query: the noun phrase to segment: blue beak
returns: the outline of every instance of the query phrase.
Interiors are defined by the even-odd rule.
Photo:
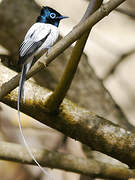
[[[58,16],[60,17],[56,17],[61,20],[61,19],[68,18],[70,17],[67,16]]]

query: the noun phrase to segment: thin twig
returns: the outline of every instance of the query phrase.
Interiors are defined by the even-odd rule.
[[[130,56],[135,53],[135,49],[130,50],[129,52],[122,54],[118,60],[117,59],[116,63],[113,64],[106,73],[103,79],[104,82],[109,76],[110,76],[114,74],[118,66]]]
[[[74,156],[75,155],[61,153],[52,151],[49,151],[45,149],[39,149],[31,148],[32,151],[35,157],[41,165],[46,167],[55,168],[82,174],[87,175],[91,177],[108,178],[121,180],[135,177],[135,171],[121,166],[112,165],[108,163],[105,163],[91,159],[87,159]],[[0,159],[5,160],[22,163],[24,164],[35,165],[35,164],[29,155],[26,151],[26,149],[22,146],[17,144],[4,142],[0,142]]]
[[[115,11],[119,12],[132,18],[133,19],[135,19],[135,12],[130,11],[126,9],[118,8],[116,8]]]
[[[27,75],[27,79],[29,78],[38,72],[50,63],[61,53],[74,42],[84,34],[84,32],[85,32],[92,28],[95,24],[106,16],[114,9],[126,0],[110,0],[109,2],[104,5],[98,10],[83,22],[79,25],[74,28],[65,38],[61,40],[54,46],[50,50],[47,57],[45,56],[47,55],[43,55],[39,60],[32,68]],[[20,75],[20,74],[13,78],[9,81],[2,85],[2,86],[0,89],[0,99],[1,99],[11,91],[18,86]]]

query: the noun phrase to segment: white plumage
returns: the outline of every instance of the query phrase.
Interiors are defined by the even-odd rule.
[[[20,62],[22,57],[23,62],[22,71],[19,83],[18,104],[18,114],[19,126],[20,132],[27,150],[32,158],[41,170],[52,179],[53,179],[47,171],[43,169],[35,158],[30,149],[29,146],[26,141],[22,130],[20,116],[20,103],[23,99],[23,103],[25,101],[24,88],[24,86],[26,75],[30,68],[32,63],[33,57],[42,51],[45,50],[49,49],[55,42],[57,39],[59,35],[59,31],[57,27],[53,25],[49,24],[39,23],[35,23],[29,30],[26,35],[23,42],[22,43],[19,50],[20,58]]]
[[[47,24],[38,22],[39,23],[35,23],[28,31],[19,49],[20,61],[22,61],[23,65],[22,70],[22,74],[20,79],[19,92],[19,102],[20,100],[21,102],[24,97],[24,87],[25,77],[31,66],[34,55],[35,56],[42,51],[49,49],[56,41],[59,35],[59,31],[57,27],[51,24]]]
[[[59,31],[57,27],[53,25],[49,24],[39,23],[40,22],[36,23],[28,30],[28,31],[24,39],[24,40],[21,45],[19,51],[20,57],[23,57],[28,54],[31,53],[34,55],[36,55],[41,51],[47,49],[49,49],[56,41],[59,35]]]
[[[18,100],[18,116],[19,126],[20,132],[24,142],[25,146],[31,157],[43,172],[49,176],[49,174],[43,169],[35,158],[30,149],[29,146],[26,141],[22,130],[20,116],[20,102],[24,101],[24,85],[27,73],[31,67],[33,60],[34,57],[39,53],[44,50],[48,50],[56,41],[59,35],[58,25],[59,25],[60,20],[61,20],[68,17],[64,16],[63,16],[55,10],[51,8],[46,6],[41,9],[40,17],[39,15],[36,23],[32,25],[32,26],[28,31],[19,49],[19,63],[22,64],[22,71],[19,83]]]

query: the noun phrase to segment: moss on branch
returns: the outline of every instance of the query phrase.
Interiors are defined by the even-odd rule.
[[[51,93],[50,91],[46,89],[41,87],[30,81],[26,82],[26,99],[25,104],[21,107],[21,111],[30,116],[36,119],[42,123],[47,125],[63,133],[68,136],[77,140],[89,146],[94,150],[102,152],[127,164],[132,167],[135,167],[135,134],[128,131],[95,114],[85,109],[78,106],[70,101],[65,99],[61,105],[59,114],[55,114],[47,113],[45,107],[47,100]],[[2,99],[2,102],[14,108],[18,107],[17,106],[17,98],[18,96],[17,89],[12,91],[12,92]],[[1,71],[0,80],[0,85],[16,74],[4,66],[0,65],[0,73]]]

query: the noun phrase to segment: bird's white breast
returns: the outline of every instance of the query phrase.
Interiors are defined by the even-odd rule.
[[[56,41],[57,40],[59,35],[59,31],[57,27],[53,25],[49,24],[37,23],[35,24],[40,24],[40,27],[41,25],[43,29],[47,29],[47,32],[49,28],[50,30],[50,31],[45,41],[42,45],[36,52],[37,55],[40,51],[42,51],[48,49],[52,46],[53,46],[53,45]],[[44,36],[42,35],[41,35],[42,37]],[[42,32],[44,32],[43,30]]]

